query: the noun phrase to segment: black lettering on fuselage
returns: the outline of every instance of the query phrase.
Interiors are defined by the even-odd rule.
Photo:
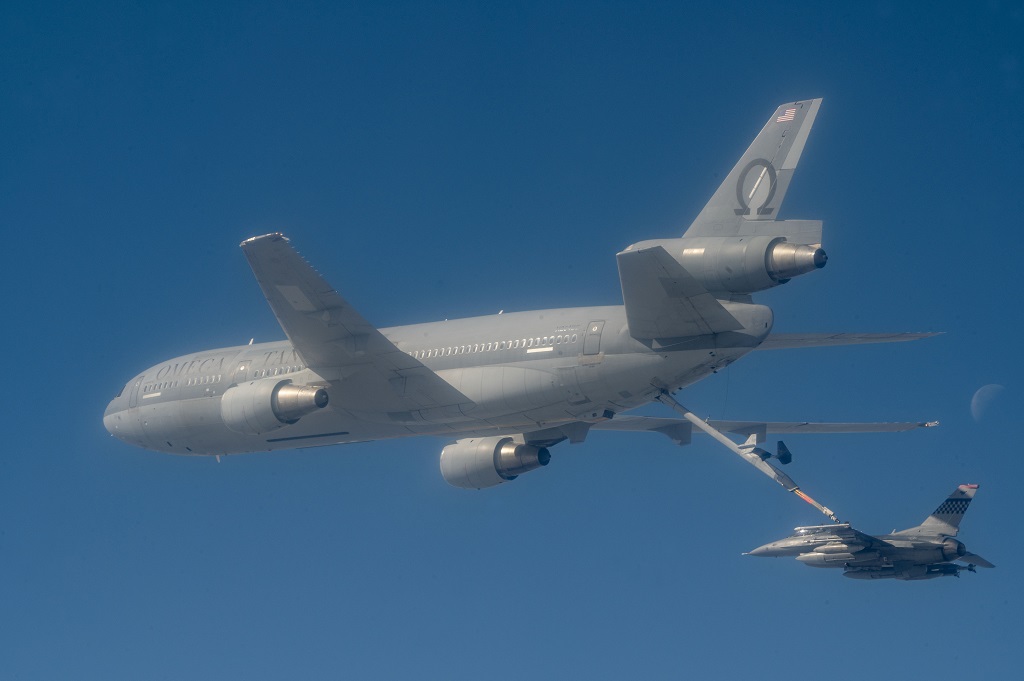
[[[156,373],[156,380],[161,380],[166,377],[172,376],[177,377],[185,375],[212,373],[220,372],[223,368],[225,360],[225,356],[220,356],[173,363],[162,366]]]
[[[289,349],[270,351],[264,353],[263,367],[278,366],[289,364],[296,364],[300,363],[297,353],[293,347]]]

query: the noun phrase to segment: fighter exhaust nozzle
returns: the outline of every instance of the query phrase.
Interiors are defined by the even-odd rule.
[[[941,551],[943,559],[947,561],[953,561],[964,557],[967,553],[965,545],[961,542],[951,537],[947,537],[941,544]]]
[[[782,241],[773,245],[767,254],[766,263],[770,276],[781,283],[787,281],[792,278],[824,267],[827,263],[828,257],[824,250],[819,247]]]

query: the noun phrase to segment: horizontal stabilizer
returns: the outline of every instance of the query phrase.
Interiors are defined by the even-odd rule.
[[[617,255],[621,286],[630,334],[638,339],[672,338],[705,335],[741,329],[743,325],[661,246],[623,251]]]
[[[823,347],[881,343],[906,342],[941,335],[941,332],[932,332],[912,333],[817,333],[795,334],[771,334],[758,346],[758,350],[775,349],[789,349],[815,347]]]
[[[989,568],[995,568],[995,565],[978,555],[973,553],[967,553],[958,559],[978,567]]]

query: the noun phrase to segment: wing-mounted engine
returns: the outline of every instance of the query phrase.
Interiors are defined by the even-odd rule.
[[[700,236],[666,240],[647,241],[632,245],[629,250],[661,246],[705,289],[714,294],[749,294],[783,284],[795,277],[824,267],[828,259],[824,250],[817,244],[800,243],[785,236],[764,234],[753,236],[736,236],[730,237]]]
[[[443,477],[451,485],[468,489],[480,489],[493,486],[515,479],[518,475],[547,465],[551,459],[548,449],[517,442],[511,437],[466,438],[446,446],[441,453],[440,466]]]
[[[322,387],[295,385],[288,380],[258,380],[238,385],[228,389],[221,397],[221,416],[226,426],[232,430],[245,434],[261,434],[296,422],[302,417],[328,405],[328,394]]]

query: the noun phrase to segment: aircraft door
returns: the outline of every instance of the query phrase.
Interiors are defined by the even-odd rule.
[[[233,384],[242,384],[248,380],[248,370],[252,362],[249,360],[243,360],[238,362],[238,366],[232,381]]]
[[[605,324],[604,320],[591,321],[588,325],[584,341],[583,355],[594,355],[599,354],[600,350],[601,335]]]
[[[142,380],[141,376],[135,379],[131,388],[129,398],[129,408],[135,408],[138,404],[138,396]]]

